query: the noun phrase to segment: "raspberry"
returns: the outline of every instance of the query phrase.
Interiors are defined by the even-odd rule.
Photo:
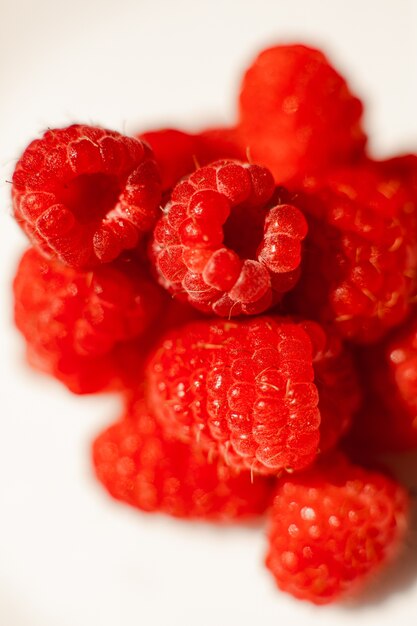
[[[165,437],[142,399],[134,399],[127,408],[125,417],[98,436],[93,445],[93,461],[98,478],[113,497],[146,512],[159,512],[182,518],[197,518],[213,521],[228,521],[262,514],[270,503],[274,481],[259,476],[251,483],[250,475],[246,473],[236,474],[223,464],[213,460],[209,462],[203,453],[184,444]]]
[[[116,363],[132,365],[141,360],[140,349],[136,358],[124,344],[142,336],[154,322],[162,304],[162,297],[158,288],[145,277],[136,263],[119,260],[111,265],[101,266],[90,272],[78,270],[65,266],[58,261],[45,259],[36,249],[29,249],[22,257],[14,281],[15,323],[27,341],[28,357],[32,365],[55,376],[76,393],[85,393],[99,390],[112,385],[118,370]]]
[[[303,326],[308,333],[313,344],[313,352],[314,382],[317,388],[319,397],[319,409],[321,417],[320,430],[320,452],[325,452],[333,448],[350,429],[353,417],[362,401],[362,391],[356,373],[354,361],[351,354],[347,348],[343,347],[339,339],[331,335],[327,336],[318,324],[311,322],[305,322]]]
[[[260,313],[274,304],[284,292],[292,288],[297,279],[301,255],[301,242],[306,234],[306,222],[299,209],[274,197],[274,183],[269,171],[259,166],[230,161],[220,161],[196,171],[174,188],[171,199],[155,229],[152,255],[162,285],[175,294],[180,294],[200,310],[223,316]]]
[[[363,152],[366,138],[361,127],[362,105],[359,99],[352,95],[344,78],[331,66],[326,58],[320,51],[300,45],[275,46],[261,52],[244,76],[240,98],[240,129],[244,143],[248,146],[252,160],[269,168],[280,185],[295,180],[301,180],[305,175],[355,158]]]
[[[285,469],[301,469],[312,463],[318,453],[321,403],[323,403],[323,447],[330,447],[346,428],[358,403],[358,392],[351,363],[340,353],[341,347],[328,341],[322,329],[314,322],[296,323],[284,319],[261,317],[247,321],[199,321],[168,333],[148,364],[146,375],[149,402],[166,433],[187,443],[194,442],[202,448],[220,453],[228,465],[264,474],[276,474]],[[336,407],[336,416],[326,413]],[[317,385],[313,382],[316,375],[320,380]]]
[[[166,129],[154,130],[139,134],[138,138],[146,142],[151,148],[153,152],[161,174],[162,182],[162,187],[164,192],[170,191],[179,180],[196,169],[197,150],[195,136],[175,129]]]
[[[197,156],[200,165],[205,165],[210,163],[219,159],[229,159],[246,160],[247,156],[246,151],[246,147],[243,142],[238,128],[232,127],[227,128],[221,127],[213,127],[205,130],[196,135],[196,140],[198,148]]]
[[[370,449],[376,452],[399,451],[417,448],[417,317],[415,313],[411,319],[384,342],[366,350],[359,350],[357,356],[358,367],[365,392],[365,402],[355,420],[353,429],[349,439],[354,451],[364,451],[367,455]]]
[[[15,217],[34,244],[49,256],[55,256],[68,265],[78,268],[90,267],[117,258],[123,250],[134,248],[142,234],[151,229],[156,219],[161,195],[159,175],[152,153],[148,146],[137,139],[129,138],[112,131],[81,125],[74,125],[63,129],[48,130],[43,137],[32,142],[26,149],[17,164],[13,177],[13,203]]]
[[[197,167],[202,166],[222,158],[245,159],[245,153],[240,144],[236,129],[232,128],[212,128],[195,135],[174,129],[164,129],[149,131],[138,135],[139,139],[145,141],[150,145],[161,173],[164,193],[170,191],[180,179],[194,171]]]
[[[112,361],[116,368],[119,384],[122,389],[130,391],[138,388],[138,380],[142,386],[146,366],[149,355],[162,340],[168,332],[185,324],[201,319],[205,317],[195,309],[187,304],[172,298],[165,292],[161,290],[158,294],[158,301],[162,303],[153,323],[147,328],[146,332],[134,340],[123,343],[114,350],[111,355]]]
[[[366,470],[351,464],[341,455],[335,455],[306,474],[280,481],[272,508],[269,533],[269,548],[266,563],[274,576],[278,586],[298,598],[321,604],[332,602],[341,595],[354,591],[363,581],[394,556],[407,527],[408,501],[407,494],[399,484],[379,473]]]
[[[401,323],[408,313],[416,285],[417,254],[416,250],[417,230],[416,226],[417,186],[413,189],[409,175],[401,171],[400,162],[374,162],[367,160],[355,167],[340,169],[329,174],[324,180],[310,179],[306,195],[297,194],[297,203],[303,207],[308,220],[309,231],[304,250],[301,277],[296,288],[289,296],[289,307],[291,311],[310,316],[324,324],[334,324],[344,337],[362,343],[375,342],[391,328]]]

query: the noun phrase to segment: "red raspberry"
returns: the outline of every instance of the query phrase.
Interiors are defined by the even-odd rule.
[[[244,76],[240,98],[240,128],[244,142],[249,148],[251,159],[269,168],[278,184],[285,184],[294,179],[299,180],[314,171],[326,169],[330,165],[350,161],[363,152],[366,138],[361,126],[362,104],[350,91],[346,81],[331,65],[320,51],[300,45],[284,45],[262,51]]]
[[[165,437],[143,401],[138,398],[129,405],[125,417],[98,436],[93,445],[93,461],[98,478],[113,497],[146,512],[159,512],[182,518],[199,518],[211,521],[226,521],[262,514],[270,503],[274,481],[259,476],[251,483],[250,475],[246,473],[236,474],[223,464],[213,460],[209,462],[203,453],[184,444]]]
[[[138,135],[138,137],[149,144],[153,152],[162,176],[162,185],[165,192],[169,191],[185,176],[192,173],[198,167],[205,165],[221,158],[244,159],[246,155],[240,144],[236,128],[213,128],[197,134],[191,134],[175,129],[164,129],[149,131]]]
[[[152,149],[162,177],[162,187],[164,192],[170,191],[179,180],[196,169],[197,157],[197,149],[195,136],[175,129],[169,129],[152,130],[138,135],[138,138],[146,142]]]
[[[261,317],[248,321],[203,321],[190,324],[168,334],[149,363],[146,374],[150,404],[167,433],[185,442],[196,442],[200,447],[220,453],[228,465],[247,468],[262,474],[276,474],[285,469],[301,469],[312,463],[318,453],[321,403],[323,403],[323,447],[331,447],[337,437],[334,431],[344,432],[358,403],[358,392],[351,363],[340,353],[340,344],[331,345],[321,328],[313,322],[299,323],[277,318]],[[326,413],[337,406],[336,415]],[[315,376],[320,377],[317,386],[314,382]]]
[[[232,127],[227,128],[221,127],[213,127],[205,130],[196,135],[196,140],[198,148],[198,161],[200,166],[208,164],[219,159],[228,159],[247,160],[247,151],[238,128]]]
[[[343,347],[339,339],[333,335],[327,336],[319,325],[313,322],[304,322],[303,326],[308,333],[313,345],[313,352],[314,382],[317,388],[319,397],[319,409],[321,417],[320,430],[320,452],[325,452],[333,448],[350,429],[353,417],[362,401],[362,391],[356,373],[355,364],[347,347]]]
[[[138,380],[142,386],[145,373],[145,369],[149,355],[159,344],[168,332],[185,324],[207,318],[202,314],[187,304],[172,298],[162,290],[158,294],[158,300],[163,303],[153,323],[146,332],[133,341],[125,342],[112,353],[112,361],[116,363],[116,369],[121,382],[120,386],[126,390],[138,389]]]
[[[297,280],[301,253],[301,242],[306,234],[306,221],[297,207],[282,203],[274,197],[274,183],[268,170],[259,166],[230,161],[220,161],[198,170],[174,188],[171,199],[154,231],[153,259],[163,285],[175,294],[184,294],[190,303],[205,312],[213,312],[221,316],[259,313],[270,307],[282,294],[293,286]]]
[[[370,449],[375,452],[400,451],[417,448],[417,317],[415,313],[413,317],[385,342],[364,350],[357,351],[358,368],[365,392],[365,402],[355,420],[353,429],[349,439],[354,451],[369,453]]]
[[[338,170],[328,175],[325,180],[310,179],[307,195],[297,195],[297,201],[303,208],[308,219],[309,233],[305,244],[301,277],[295,291],[289,295],[290,310],[313,317],[324,324],[334,324],[344,337],[363,343],[375,342],[391,328],[401,323],[408,313],[416,284],[417,250],[416,246],[417,184],[413,190],[410,177],[401,171],[400,161],[374,162],[368,160],[355,167]]]
[[[51,374],[61,380],[74,392],[81,393],[96,391],[111,385],[116,375],[118,362],[124,363],[127,358],[130,365],[144,359],[139,353],[136,358],[124,344],[143,335],[155,320],[162,305],[162,297],[158,288],[145,277],[136,263],[120,261],[111,265],[102,266],[90,272],[81,271],[70,268],[54,260],[46,260],[36,249],[28,249],[21,259],[14,282],[15,314],[16,325],[25,337],[28,347],[28,356],[32,365]]]
[[[408,499],[406,492],[400,485],[382,474],[366,470],[351,464],[341,455],[334,455],[324,463],[302,475],[284,480],[279,484],[271,513],[269,536],[269,548],[266,563],[274,576],[278,586],[298,598],[320,604],[332,602],[341,595],[354,591],[368,577],[394,556],[407,527]]]
[[[141,141],[121,135],[115,132],[83,125],[74,125],[63,129],[48,130],[43,137],[32,142],[26,149],[17,164],[13,177],[13,201],[15,217],[34,244],[49,256],[55,256],[70,266],[82,268],[113,260],[124,250],[134,248],[142,234],[151,229],[157,217],[161,194],[159,175],[151,150]]]

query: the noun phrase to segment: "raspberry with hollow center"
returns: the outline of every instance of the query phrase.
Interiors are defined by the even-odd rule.
[[[111,495],[116,499],[147,512],[159,512],[181,518],[195,518],[210,521],[223,522],[262,514],[270,504],[274,481],[263,477],[256,477],[252,484],[249,473],[236,473],[217,460],[208,461],[204,453],[189,446],[166,437],[142,399],[136,398],[128,403],[124,418],[108,428],[96,438],[93,444],[93,461],[97,477]]]
[[[251,320],[230,322],[223,320],[195,322],[168,333],[149,362],[146,372],[148,399],[166,433],[181,440],[221,454],[228,465],[264,474],[276,474],[285,469],[302,469],[313,462],[319,450],[321,421],[324,448],[332,446],[337,438],[336,432],[343,433],[358,403],[358,391],[352,366],[341,354],[341,344],[331,342],[320,327],[313,322],[297,323],[281,318],[262,317]],[[319,413],[323,402],[323,416]],[[330,412],[337,407],[335,416]],[[316,375],[321,381],[315,384]],[[339,378],[334,375],[343,371]],[[343,367],[338,366],[343,358]]]
[[[309,225],[309,232],[305,243],[301,277],[293,292],[288,297],[290,310],[313,317],[323,324],[335,325],[342,336],[361,343],[374,342],[386,334],[388,330],[402,322],[410,310],[410,302],[415,292],[417,260],[416,248],[417,236],[417,186],[412,178],[412,161],[395,159],[384,162],[365,160],[354,167],[341,169],[328,173],[323,179],[311,178],[305,188],[306,193],[297,193],[297,201],[304,211]]]
[[[84,393],[105,388],[116,376],[115,366],[118,358],[126,358],[123,344],[144,336],[159,314],[163,300],[160,290],[146,277],[135,262],[119,260],[113,264],[101,266],[89,272],[72,269],[56,260],[46,259],[35,249],[28,249],[22,257],[13,283],[15,323],[27,342],[29,359],[34,366],[60,379],[76,393]],[[129,353],[129,358],[133,363],[137,360]]]
[[[351,93],[345,80],[331,65],[320,51],[300,45],[284,45],[267,49],[260,53],[243,78],[240,97],[239,130],[253,160],[269,168],[278,184],[288,184],[316,171],[322,171],[339,163],[350,162],[363,153],[366,137],[361,126],[362,106],[360,100]]]
[[[316,467],[302,475],[284,480],[279,483],[270,515],[269,546],[266,563],[280,588],[298,598],[318,604],[330,603],[343,595],[356,590],[361,583],[395,555],[406,530],[408,521],[408,498],[404,489],[393,480],[380,473],[366,470],[351,464],[341,454],[331,456]]]
[[[307,232],[306,222],[300,210],[293,205],[282,203],[274,194],[274,182],[268,170],[259,166],[232,161],[219,161],[196,171],[176,186],[163,216],[155,227],[152,255],[162,285],[203,311],[225,316],[260,313],[271,306],[287,291],[293,287],[297,279],[301,256],[301,243]]]
[[[57,257],[69,266],[84,268],[110,261],[118,257],[123,250],[134,248],[142,234],[151,229],[156,219],[161,196],[161,187],[159,173],[150,148],[142,141],[124,136],[116,132],[83,125],[73,125],[68,128],[49,130],[39,139],[33,141],[26,149],[16,165],[12,188],[14,215],[34,245],[38,246],[46,255]]]

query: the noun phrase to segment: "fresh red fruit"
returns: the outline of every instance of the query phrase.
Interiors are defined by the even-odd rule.
[[[166,433],[183,441],[220,453],[228,465],[264,474],[277,474],[285,469],[298,470],[310,465],[316,458],[320,445],[320,425],[322,420],[323,448],[331,447],[346,429],[360,399],[352,363],[341,352],[340,344],[327,338],[323,330],[313,322],[295,323],[286,319],[260,317],[249,321],[202,321],[189,324],[166,335],[147,367],[146,377],[149,402]]]
[[[67,128],[48,130],[41,139],[34,140],[26,149],[17,164],[13,177],[13,204],[15,217],[34,244],[49,256],[58,258],[71,267],[85,268],[116,259],[123,250],[134,248],[143,234],[151,229],[157,217],[161,194],[161,187],[159,173],[150,148],[142,141],[124,136],[116,132],[83,125],[74,125]]]
[[[249,473],[235,473],[216,459],[208,460],[204,453],[180,442],[167,438],[142,399],[134,399],[127,408],[125,416],[98,436],[93,444],[93,461],[97,477],[113,497],[146,512],[159,512],[182,518],[197,518],[210,521],[228,521],[262,514],[270,504],[274,481],[258,476],[252,481]]]
[[[120,368],[137,367],[144,358],[139,344],[135,349],[124,344],[142,337],[142,343],[146,346],[148,339],[144,338],[160,314],[164,295],[143,273],[140,267],[132,261],[119,261],[88,272],[67,267],[58,261],[45,259],[36,249],[29,249],[22,257],[13,284],[15,304],[15,323],[27,341],[29,359],[32,365],[57,377],[76,393],[86,393],[112,387],[120,374]]]
[[[265,168],[233,161],[220,161],[199,169],[175,187],[163,216],[155,227],[152,257],[162,285],[203,311],[226,317],[260,313],[270,307],[296,283],[301,257],[301,243],[307,232],[305,218],[297,207],[282,202],[275,196],[272,176]]]
[[[206,165],[219,159],[235,159],[243,161],[249,160],[243,140],[237,127],[214,127],[202,131],[195,136],[198,148],[198,161],[200,166]]]
[[[334,455],[305,474],[295,477],[289,477],[279,483],[271,511],[269,534],[269,547],[266,563],[280,588],[298,598],[318,604],[330,603],[343,595],[357,590],[361,583],[395,555],[408,523],[408,498],[404,489],[393,480],[380,473],[366,470],[351,464],[341,455]]]
[[[168,128],[149,131],[139,134],[138,138],[148,143],[152,149],[162,177],[162,184],[164,192],[170,192],[175,185],[185,176],[190,174],[198,168],[220,159],[245,159],[246,154],[241,145],[237,130],[233,128],[214,128],[203,131],[198,134],[191,134],[175,129]]]
[[[320,452],[323,453],[335,447],[343,436],[349,431],[354,416],[362,401],[362,390],[359,383],[352,355],[348,348],[343,346],[338,338],[334,335],[325,333],[319,325],[313,322],[304,322],[303,326],[307,331],[313,345],[313,355],[314,383],[317,387],[319,398],[319,409],[321,417],[320,430]]]
[[[313,318],[326,325],[334,325],[342,336],[360,343],[374,342],[403,321],[409,312],[411,299],[416,290],[417,244],[417,183],[413,188],[410,168],[398,160],[375,162],[365,160],[355,167],[336,170],[319,179],[310,178],[306,194],[297,193],[297,204],[302,207],[308,220],[309,232],[305,243],[301,277],[295,289],[289,296],[290,310]]]
[[[197,149],[195,136],[179,130],[167,128],[149,131],[139,134],[138,138],[144,141],[151,147],[160,171],[162,180],[162,187],[164,192],[170,191],[179,180],[196,169],[197,165]]]
[[[284,45],[270,48],[261,52],[247,71],[243,79],[240,98],[240,131],[253,161],[269,168],[278,184],[285,184],[295,180],[299,181],[312,172],[322,171],[338,163],[349,162],[362,153],[366,142],[366,137],[361,126],[362,105],[359,99],[352,94],[344,78],[332,67],[327,59],[320,51],[301,45]]]
[[[357,350],[357,363],[365,394],[365,401],[355,419],[352,431],[349,435],[349,449],[360,454],[368,454],[370,450],[377,452],[403,451],[417,448],[417,317],[414,310],[413,316],[384,342],[366,349]]]

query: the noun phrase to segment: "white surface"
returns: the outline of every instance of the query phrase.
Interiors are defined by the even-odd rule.
[[[372,146],[380,155],[417,147],[417,3],[410,0],[313,0],[224,0],[220,2],[136,0],[113,2],[102,0],[74,0],[60,3],[55,0],[2,0],[0,24],[0,155],[1,177],[0,247],[0,399],[0,626],[150,626],[275,625],[345,625],[387,626],[397,622],[405,626],[417,623],[417,547],[410,546],[403,560],[356,605],[316,609],[277,592],[263,567],[264,539],[260,529],[240,528],[224,530],[202,525],[183,524],[156,516],[142,516],[109,500],[92,479],[89,462],[89,440],[118,414],[118,399],[111,397],[78,398],[67,393],[59,385],[28,370],[22,362],[22,344],[11,324],[10,280],[25,240],[10,218],[9,184],[14,162],[25,144],[47,127],[81,121],[96,123],[127,132],[170,123],[189,128],[232,121],[238,75],[257,50],[272,42],[298,40],[322,45],[367,101],[367,128],[372,134]]]

